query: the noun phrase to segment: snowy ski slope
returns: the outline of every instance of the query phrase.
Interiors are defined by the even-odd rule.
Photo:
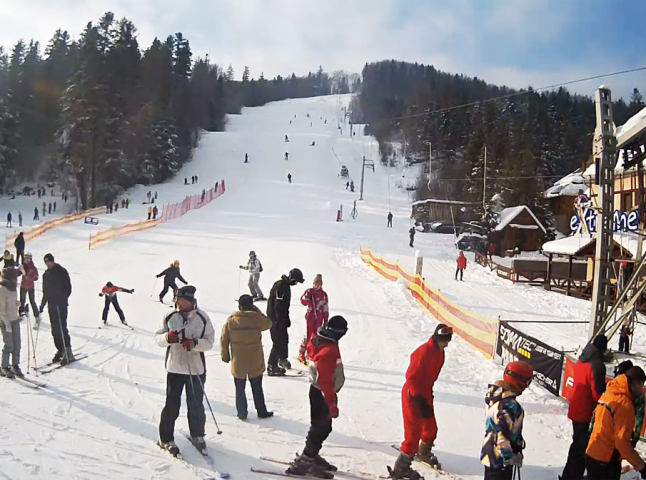
[[[347,123],[337,130],[337,117],[350,96],[281,101],[230,117],[227,132],[204,134],[193,161],[170,183],[155,186],[160,204],[174,202],[226,178],[227,193],[207,206],[154,229],[124,237],[88,252],[88,226],[79,222],[54,230],[28,245],[42,273],[42,256],[50,250],[70,272],[73,285],[69,320],[73,349],[90,357],[44,377],[49,388],[36,391],[0,378],[0,479],[198,479],[208,474],[207,464],[180,434],[175,437],[192,468],[174,460],[154,446],[165,389],[164,352],[151,339],[168,307],[155,301],[161,287],[154,276],[178,258],[184,278],[197,287],[198,303],[210,315],[217,332],[236,307],[235,299],[246,290],[246,279],[237,266],[246,262],[248,250],[255,249],[264,266],[260,284],[267,295],[272,283],[294,266],[303,270],[307,283],[293,288],[290,354],[295,355],[305,330],[304,309],[297,300],[317,273],[322,273],[332,313],[346,316],[350,332],[340,343],[348,381],[339,396],[340,416],[321,454],[341,468],[384,475],[397,454],[389,445],[402,441],[400,392],[411,351],[429,338],[437,323],[418,307],[402,285],[386,281],[360,262],[359,247],[367,247],[412,269],[414,252],[408,246],[408,197],[399,187],[401,171],[377,166],[375,173],[366,172],[364,202],[358,202],[358,219],[352,220],[348,214],[359,193],[361,156],[377,158],[376,144],[370,137],[350,137]],[[249,471],[250,466],[276,468],[258,459],[261,455],[289,460],[302,449],[309,422],[308,383],[306,378],[264,378],[266,400],[276,417],[260,421],[251,410],[247,423],[235,417],[233,380],[216,347],[207,356],[207,393],[223,432],[219,437],[207,412],[207,441],[216,463],[236,479],[264,478]],[[436,387],[435,407],[440,430],[435,449],[445,469],[464,479],[481,478],[480,452],[486,385],[500,376],[503,370],[457,337],[447,350],[447,361]],[[417,243],[426,256],[425,277],[456,303],[494,317],[508,311],[509,318],[551,318],[588,312],[585,303],[558,295],[506,283],[474,265],[470,265],[463,284],[452,281],[456,254],[450,236],[418,234]],[[522,471],[524,480],[556,478],[566,458],[570,432],[565,405],[534,385],[522,397],[526,412],[526,465]],[[108,329],[99,329],[103,301],[97,295],[106,281],[137,290],[134,295],[120,294],[120,301],[134,332],[120,327],[113,311]],[[131,208],[100,217],[101,227],[144,218],[147,206],[141,204],[149,187],[130,190]],[[50,359],[54,352],[46,316],[40,330],[37,352],[40,363]],[[357,191],[351,194],[338,174],[342,163],[348,167]],[[395,217],[393,230],[385,228],[389,204]],[[183,186],[184,177],[199,174],[199,184]],[[559,326],[555,336],[571,342],[572,335]],[[343,203],[345,222],[335,223],[337,208]],[[176,429],[187,429],[184,407]],[[267,333],[263,339],[267,355],[271,341]],[[6,215],[6,199],[1,199],[0,214]],[[26,368],[27,346],[23,344],[23,363]],[[563,307],[576,312],[564,315]],[[243,164],[245,152],[251,163]]]

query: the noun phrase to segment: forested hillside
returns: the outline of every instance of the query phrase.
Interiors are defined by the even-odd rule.
[[[77,188],[82,207],[98,205],[136,183],[154,183],[163,181],[175,174],[197,146],[200,129],[215,131],[225,129],[225,113],[239,113],[242,106],[260,106],[270,101],[350,91],[347,76],[337,74],[331,78],[321,69],[304,77],[292,76],[267,80],[261,73],[257,79],[252,78],[249,67],[245,67],[241,81],[235,81],[233,67],[223,68],[205,58],[194,59],[189,40],[179,33],[155,40],[144,50],[138,43],[136,26],[125,18],[118,20],[109,11],[96,23],[90,23],[75,41],[67,31],[57,30],[42,53],[39,42],[19,40],[9,52],[0,47],[0,191],[10,191],[19,181],[57,177]]]
[[[383,162],[391,161],[393,145],[405,145],[406,157],[427,161],[430,141],[433,152],[433,179],[430,193],[427,187],[428,177],[420,179],[418,194],[422,199],[429,197],[481,201],[483,194],[484,151],[487,147],[487,198],[499,191],[506,205],[526,204],[533,208],[545,218],[541,198],[544,189],[559,176],[571,172],[589,158],[595,123],[594,104],[591,97],[571,94],[564,88],[539,93],[529,90],[519,96],[515,90],[488,84],[484,80],[441,72],[430,66],[392,61],[366,64],[363,70],[363,82],[359,99],[352,104],[362,117],[357,119],[369,124],[368,131],[377,136]],[[636,88],[628,104],[620,98],[614,105],[615,124],[620,125],[644,106],[640,92]],[[454,107],[504,96],[509,97],[458,108]]]

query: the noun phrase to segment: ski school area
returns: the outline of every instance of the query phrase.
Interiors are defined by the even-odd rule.
[[[193,158],[172,181],[151,187],[140,185],[126,192],[130,205],[108,215],[105,209],[75,214],[46,229],[33,224],[25,224],[26,247],[43,278],[45,254],[51,253],[71,278],[68,321],[70,347],[79,360],[45,374],[37,372],[56,353],[46,310],[37,331],[21,322],[22,342],[21,369],[41,387],[18,380],[0,379],[0,478],[138,479],[277,478],[250,470],[282,472],[288,467],[267,458],[290,463],[303,450],[310,425],[309,375],[264,376],[264,397],[272,418],[258,418],[252,407],[246,420],[239,420],[231,365],[223,362],[219,335],[247,288],[247,273],[240,269],[253,249],[263,264],[258,283],[266,296],[274,283],[293,269],[300,269],[306,281],[291,286],[289,356],[293,369],[306,370],[296,359],[306,328],[306,307],[298,300],[319,273],[329,300],[329,315],[345,317],[348,332],[338,342],[346,382],[337,395],[338,416],[320,454],[339,469],[335,478],[385,479],[397,460],[404,433],[402,390],[413,351],[429,341],[440,322],[451,326],[454,332],[433,390],[432,416],[438,427],[432,452],[441,464],[441,471],[414,461],[412,467],[426,478],[482,479],[485,466],[481,463],[489,385],[503,379],[505,362],[524,358],[535,368],[534,380],[518,399],[525,412],[523,435],[526,445],[521,473],[524,480],[557,479],[565,465],[572,434],[567,414],[568,355],[575,360],[586,343],[590,301],[510,281],[477,264],[469,252],[462,282],[454,280],[458,251],[452,234],[417,234],[410,248],[411,209],[406,184],[413,171],[381,165],[376,141],[355,124],[351,135],[344,113],[351,96],[332,96],[276,102],[229,116],[226,132],[203,133]],[[171,310],[158,300],[163,286],[156,276],[178,260],[183,278],[194,287],[197,306],[209,317],[215,332],[214,347],[203,352],[206,369],[204,382],[207,458],[189,443],[185,391],[174,437],[183,457],[177,460],[156,446],[166,393],[165,349],[153,340]],[[99,296],[107,282],[133,291],[132,295],[117,293],[128,329],[111,309],[105,326],[101,317],[105,299]],[[147,220],[150,188],[159,193],[160,219]],[[0,215],[5,215],[27,199],[0,197]],[[269,332],[262,334],[265,359],[273,346]],[[366,169],[361,183],[363,159],[374,159],[374,171]],[[7,228],[7,248],[13,252],[14,228]],[[363,196],[346,188],[348,182],[363,186]],[[186,185],[183,179],[198,175],[198,182]],[[36,284],[37,303],[42,296],[40,279]],[[634,471],[623,475],[627,480],[641,477]],[[637,334],[635,346],[646,339]],[[265,314],[265,303],[255,304]]]

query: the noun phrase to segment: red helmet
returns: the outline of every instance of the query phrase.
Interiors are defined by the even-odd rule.
[[[527,362],[521,361],[513,361],[508,364],[505,369],[503,378],[504,382],[514,388],[518,393],[522,393],[531,383],[533,376],[533,368]]]

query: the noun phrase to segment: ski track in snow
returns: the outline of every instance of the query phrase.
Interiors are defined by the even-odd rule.
[[[173,203],[226,179],[227,193],[207,206],[154,229],[121,238],[88,252],[90,226],[77,222],[49,232],[28,245],[42,274],[42,256],[50,250],[70,273],[73,285],[69,319],[72,346],[90,357],[46,376],[47,388],[35,390],[1,379],[0,417],[0,478],[135,479],[198,479],[208,474],[208,464],[178,431],[187,429],[185,406],[176,425],[176,438],[189,467],[171,458],[154,445],[165,394],[164,350],[151,339],[169,308],[156,301],[161,285],[154,277],[177,257],[184,277],[197,288],[198,304],[210,315],[217,333],[236,306],[235,298],[246,291],[247,277],[237,267],[246,262],[248,251],[254,249],[263,263],[261,286],[267,295],[274,280],[294,267],[302,268],[307,282],[292,289],[290,353],[294,358],[305,330],[304,311],[298,299],[317,272],[322,274],[332,313],[346,316],[350,330],[340,345],[348,380],[339,395],[340,416],[321,454],[343,469],[385,475],[397,456],[391,446],[403,437],[400,397],[410,353],[430,336],[437,322],[424,312],[401,283],[387,281],[360,260],[359,247],[372,248],[374,252],[413,271],[415,250],[408,248],[409,208],[407,191],[397,187],[401,171],[376,165],[376,172],[366,171],[364,201],[357,202],[358,218],[350,219],[351,204],[359,197],[361,156],[379,159],[375,140],[360,135],[350,138],[347,124],[341,137],[336,129],[337,114],[350,96],[281,101],[230,116],[227,132],[205,133],[191,162],[169,183],[130,190],[131,208],[100,217],[100,228],[143,219],[148,205],[142,205],[148,190],[159,192],[158,204]],[[248,390],[250,409],[247,422],[236,419],[233,382],[228,365],[220,361],[218,342],[207,356],[207,394],[224,434],[218,436],[207,409],[207,441],[215,464],[234,478],[272,478],[248,472],[250,467],[269,467],[259,456],[289,460],[302,449],[309,424],[308,378],[264,378],[267,406],[277,414],[273,419],[257,420]],[[474,264],[472,256],[463,282],[453,281],[456,253],[451,235],[417,234],[415,248],[425,253],[425,279],[450,299],[481,314],[506,319],[587,319],[590,303],[523,285],[515,285]],[[484,429],[484,396],[488,383],[499,378],[503,370],[457,337],[447,350],[446,363],[436,386],[435,406],[440,430],[435,449],[445,469],[464,479],[482,478],[479,455]],[[570,434],[565,405],[535,385],[521,397],[527,412],[524,480],[556,478],[565,462]],[[135,295],[119,294],[120,303],[134,332],[120,327],[112,310],[108,328],[100,329],[103,300],[96,295],[107,281],[136,290]],[[559,345],[576,348],[585,339],[585,326],[525,324],[523,330]],[[37,355],[42,364],[54,354],[46,314],[39,333]],[[342,163],[348,167],[357,192],[345,191],[345,180],[337,177]],[[199,174],[199,184],[183,186],[184,177]],[[0,216],[16,206],[0,198]],[[386,214],[393,211],[395,229],[386,229]],[[344,222],[335,222],[338,205],[343,204]],[[26,331],[23,325],[23,365],[27,360]],[[426,478],[441,478],[441,474],[421,468]],[[268,333],[263,338],[266,356],[271,346]],[[242,163],[247,152],[250,164]]]

